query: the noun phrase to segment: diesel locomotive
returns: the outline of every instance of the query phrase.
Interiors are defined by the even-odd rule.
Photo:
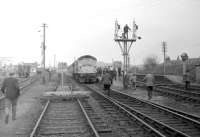
[[[72,63],[68,68],[68,72],[74,77],[74,79],[81,83],[93,83],[98,81],[97,76],[97,59],[93,56],[89,55],[85,55],[80,57]]]

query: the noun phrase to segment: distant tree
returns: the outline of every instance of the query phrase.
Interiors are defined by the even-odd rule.
[[[147,57],[144,59],[144,69],[148,71],[148,70],[152,71],[151,70],[157,66],[158,66],[159,63],[158,58],[156,55],[152,55]]]

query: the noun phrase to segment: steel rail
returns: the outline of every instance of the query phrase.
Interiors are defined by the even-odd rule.
[[[41,114],[40,115],[40,116],[35,125],[29,137],[34,137],[36,133],[40,123],[48,107],[50,103],[50,101],[48,100]]]
[[[144,101],[152,104],[160,107],[163,108],[167,109],[171,111],[179,114],[189,118],[200,122],[200,117],[194,114],[190,114],[182,111],[181,110],[177,110],[171,107],[159,104],[149,101],[141,99]]]
[[[193,101],[191,102],[196,102],[200,103],[200,98],[196,96],[200,96],[200,94],[192,92],[191,93],[183,90],[171,88],[158,85],[155,85],[155,87],[154,91],[157,92],[164,94],[167,94],[168,96],[172,96],[183,99],[184,100]],[[146,84],[143,82],[137,81],[137,83],[144,85]],[[179,92],[180,93],[174,92],[172,91],[175,90]],[[181,93],[185,93],[186,94],[181,94]],[[167,90],[169,91],[166,91]],[[194,96],[191,96],[192,95]]]
[[[182,88],[185,88],[185,84],[183,83],[178,83],[174,82],[170,83],[165,83],[155,82],[155,86],[171,86],[181,90],[185,90]],[[191,91],[195,93],[199,93],[196,91],[200,91],[200,85],[190,85],[189,91]],[[136,83],[145,84],[145,82],[142,82],[141,79],[136,81],[138,82]]]
[[[120,105],[124,107],[130,111],[131,112],[135,114],[133,115],[139,116],[137,117],[143,118],[147,121],[151,122],[149,123],[154,123],[156,126],[155,127],[162,131],[162,130],[166,130],[167,132],[165,133],[169,135],[169,137],[173,136],[184,137],[189,137],[189,136],[182,132],[177,130],[176,129],[165,124],[154,119],[153,119],[145,114],[138,111],[129,106],[114,99],[112,99]]]
[[[91,89],[93,88],[87,86],[87,88],[88,88],[101,96],[116,106],[121,110],[128,114],[130,116],[134,119],[139,122],[144,126],[145,126],[145,130],[146,129],[148,128],[148,132],[150,129],[152,133],[153,132],[156,136],[157,135],[161,137],[166,137],[166,136],[156,129],[151,126],[143,120],[137,116],[133,114],[122,106],[120,105],[115,101],[102,93],[101,93],[98,91],[94,89]]]
[[[173,91],[174,89],[165,88],[161,87],[155,87],[154,91],[157,92],[169,95],[170,96],[174,96],[178,98],[182,98],[180,99],[185,100],[193,102],[200,103],[200,98],[195,96],[192,96],[192,93],[191,96],[189,94],[191,93],[184,94],[185,93],[179,90],[175,90],[180,92],[178,93],[179,92],[175,92]],[[182,92],[183,94],[179,93]]]
[[[161,107],[156,106],[148,102],[143,101],[142,99],[136,98],[125,93],[119,92],[121,91],[113,90],[114,91],[118,93],[119,94],[124,95],[128,97],[136,100],[141,102],[142,103],[147,104],[156,108],[157,108],[166,112],[168,112],[176,116],[184,119],[193,123],[195,127],[196,124],[199,128],[200,122],[195,120],[182,115],[171,111]],[[171,129],[174,130],[174,128],[167,125],[162,122],[160,122],[148,116],[147,115],[142,113],[137,110],[133,109],[133,107],[127,105],[119,101],[117,102],[122,105],[128,107],[126,108],[132,109],[135,113],[142,114],[142,115],[140,116],[145,117],[147,116],[150,121],[150,119],[154,121],[155,121],[160,124],[165,125]],[[182,134],[183,133],[183,135],[187,135],[184,133],[175,129],[175,131],[177,131]],[[114,100],[118,101],[115,99],[114,99]]]
[[[177,113],[187,117],[189,118],[200,122],[200,117],[194,114],[190,114],[182,111],[180,110],[175,110],[174,108],[167,106],[155,103],[151,101],[149,101],[136,97],[133,98],[136,98],[145,102],[147,102],[161,107],[169,110]],[[128,95],[130,94],[124,93],[122,94],[126,94],[126,95],[131,97],[133,96]],[[146,84],[143,82],[138,82],[138,83],[142,84]],[[111,89],[114,90],[116,89]],[[119,90],[118,92],[120,92]]]
[[[195,92],[200,91],[200,85],[197,85],[191,84],[189,88],[189,90],[194,91]],[[174,88],[185,89],[185,84],[184,83],[181,83],[174,85],[176,87]]]
[[[81,109],[84,114],[84,115],[87,120],[87,121],[95,135],[95,137],[100,137],[99,133],[98,133],[93,124],[89,117],[82,104],[80,100],[78,98],[77,101]]]
[[[183,116],[183,117],[188,119],[189,120],[196,122],[198,123],[196,124],[200,124],[200,117],[196,115],[194,115],[184,112],[180,110],[176,110],[173,108],[163,105],[155,103],[151,101],[149,101],[136,97],[134,97],[130,95],[127,93],[122,92],[115,89],[111,89],[114,91],[127,96],[131,98],[134,98],[140,101],[145,102],[148,104],[152,105],[156,107],[158,106],[160,109],[163,109],[167,111],[168,110],[173,113],[176,114],[176,113],[181,116]]]
[[[158,88],[168,89],[174,91],[178,91],[179,93],[183,93],[187,95],[192,95],[198,97],[196,96],[200,97],[200,93],[191,91],[188,91],[181,89],[174,88],[165,86],[158,86]]]
[[[171,86],[172,85],[173,86],[178,84],[172,84],[160,83],[155,83],[155,85],[154,83],[155,87],[160,86]],[[136,81],[136,83],[138,83],[142,85],[146,85],[146,83],[141,81]]]

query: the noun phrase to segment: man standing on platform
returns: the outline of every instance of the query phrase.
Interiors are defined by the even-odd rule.
[[[185,88],[187,91],[190,87],[190,77],[189,70],[186,70],[186,74],[184,76]]]
[[[135,91],[136,89],[136,76],[137,75],[133,74],[130,76],[131,88],[132,86]]]
[[[124,26],[124,36],[127,40],[128,38],[128,31],[131,30],[127,24]]]
[[[153,74],[147,74],[143,80],[144,81],[146,81],[146,85],[148,94],[148,99],[150,100],[152,98],[152,94],[154,86],[154,82],[155,80]]]
[[[4,79],[1,89],[1,90],[5,96],[5,122],[7,125],[9,118],[9,113],[12,112],[12,120],[15,120],[16,118],[16,113],[17,101],[20,94],[20,88],[18,82],[18,80],[12,76],[14,76],[14,73],[9,73],[9,77]]]

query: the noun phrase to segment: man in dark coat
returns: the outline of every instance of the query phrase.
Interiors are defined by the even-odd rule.
[[[186,73],[183,77],[185,84],[185,88],[187,91],[190,87],[190,77],[189,70],[186,70]]]
[[[142,81],[146,81],[146,86],[148,94],[148,100],[151,100],[152,96],[152,94],[154,87],[155,79],[153,74],[147,74]]]
[[[131,30],[127,24],[124,26],[124,36],[127,40],[128,38],[128,31]]]
[[[108,73],[110,72],[106,72],[102,77],[102,82],[104,86],[104,90],[107,90],[108,94],[109,96],[110,94],[110,87],[112,83],[112,78],[110,74]]]
[[[20,88],[18,82],[18,80],[17,79],[13,77],[14,73],[10,73],[8,78],[5,78],[2,85],[1,90],[5,96],[5,122],[7,125],[9,118],[9,113],[11,110],[12,114],[12,120],[15,120],[16,118],[16,113],[17,101],[20,94]]]

